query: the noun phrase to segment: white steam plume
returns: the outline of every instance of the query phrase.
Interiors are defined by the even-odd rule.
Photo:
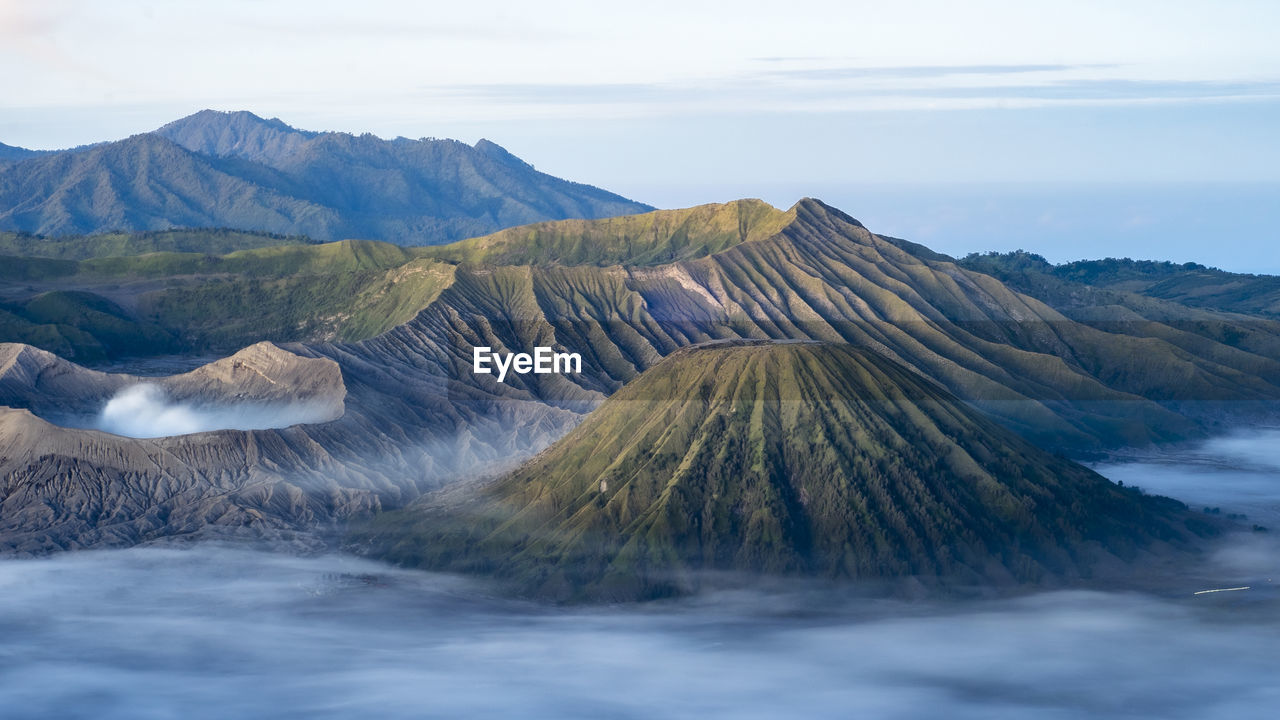
[[[321,422],[329,419],[326,404],[316,401],[281,403],[244,403],[217,405],[172,401],[159,385],[144,383],[123,388],[109,400],[97,417],[93,427],[114,434],[138,438],[146,438],[179,435],[224,429],[250,430],[287,427],[294,424]]]

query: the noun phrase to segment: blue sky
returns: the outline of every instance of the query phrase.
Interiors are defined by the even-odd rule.
[[[989,228],[1058,214],[1096,216],[1082,231],[1018,228],[988,234],[992,246],[1016,242],[1056,258],[1094,249],[1081,235],[1111,237],[1096,247],[1150,256],[1185,248],[1214,265],[1280,272],[1274,244],[1280,211],[1269,188],[1280,184],[1280,42],[1280,4],[1272,2],[1035,2],[998,0],[878,2],[655,2],[625,6],[586,2],[470,3],[268,1],[0,0],[0,142],[36,148],[63,147],[142,132],[201,108],[246,109],[305,128],[496,141],[542,169],[667,207],[753,195],[784,206],[802,194],[827,198],[884,232],[926,234],[917,238],[953,253],[977,236],[929,220],[974,193],[1005,210],[968,218]],[[1186,215],[1224,212],[1229,205],[1235,214],[1218,220],[1233,236],[1211,246],[1197,246]],[[1206,183],[1216,200],[1200,207],[1186,186]],[[1254,200],[1242,208],[1231,193],[1243,182]],[[1088,194],[1111,203],[1106,211],[1078,200]],[[1053,197],[1073,194],[1077,199],[1054,206]]]

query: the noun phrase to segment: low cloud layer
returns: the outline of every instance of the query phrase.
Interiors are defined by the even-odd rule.
[[[295,424],[320,422],[328,419],[329,410],[326,404],[315,402],[279,403],[243,403],[220,405],[205,405],[171,400],[159,385],[144,383],[124,388],[108,401],[95,420],[93,427],[108,432],[129,437],[146,438],[179,435],[223,429],[249,430],[287,427]]]
[[[785,592],[735,592],[648,606],[560,609],[495,599],[481,587],[453,577],[405,571],[345,556],[295,558],[208,545],[75,553],[45,559],[0,561],[0,717],[326,718],[330,717],[711,718],[1213,718],[1270,717],[1280,702],[1274,671],[1280,631],[1276,621],[1279,544],[1274,531],[1233,537],[1215,556],[1209,574],[1226,585],[1253,585],[1252,590],[1196,595],[1198,579],[1160,593],[1057,592],[1001,601],[955,603],[871,601],[794,586]],[[1245,498],[1260,511],[1280,504],[1280,443],[1266,432],[1203,445],[1182,458],[1121,465],[1150,490],[1182,495],[1193,490],[1217,506]]]
[[[563,611],[494,600],[451,577],[401,571],[345,557],[292,558],[205,546],[190,550],[148,549],[71,554],[50,559],[0,562],[0,623],[6,638],[0,661],[0,713],[6,717],[269,717],[774,718],[923,717],[978,718],[1263,717],[1280,701],[1273,670],[1280,629],[1273,623],[1242,623],[1216,598],[1160,599],[1141,595],[1065,592],[994,603],[860,603],[819,593],[734,593],[674,605]]]
[[[1218,508],[1221,514],[1235,513],[1245,515],[1249,525],[1258,524],[1268,527],[1272,533],[1280,533],[1280,429],[1253,429],[1222,436],[1185,450],[1140,456],[1139,461],[1095,465],[1094,469],[1110,479],[1141,488],[1150,493],[1171,496],[1189,504],[1193,509]]]

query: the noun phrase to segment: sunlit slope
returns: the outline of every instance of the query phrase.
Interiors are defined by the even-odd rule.
[[[546,222],[504,230],[494,234],[447,245],[422,249],[428,256],[450,261],[510,265],[655,265],[713,254],[743,242],[767,238],[777,233],[794,218],[794,213],[779,211],[761,200],[745,199],[723,204],[704,205],[685,209],[659,211],[599,220],[578,220]]]
[[[851,218],[815,200],[804,200],[789,211],[794,217],[775,235],[751,238],[704,257],[660,265],[458,265],[454,283],[410,325],[414,341],[436,347],[431,359],[454,377],[470,377],[470,347],[482,344],[514,351],[545,344],[584,355],[585,374],[570,379],[582,387],[608,393],[680,346],[727,338],[811,339],[873,347],[1045,444],[1076,447],[1136,443],[1181,437],[1196,431],[1192,421],[1156,403],[1238,403],[1280,398],[1280,364],[1263,343],[1254,348],[1230,346],[1191,326],[1095,327],[1076,322],[1039,300],[1017,293],[990,276],[960,268],[948,261],[923,258],[872,234]],[[512,388],[542,398],[547,375],[507,378]]]
[[[256,341],[358,341],[404,326],[376,348],[461,381],[492,385],[492,379],[471,377],[470,349],[478,344],[516,352],[544,344],[584,355],[586,373],[575,377],[519,376],[496,390],[558,405],[612,391],[666,354],[691,343],[737,337],[839,341],[875,347],[1045,444],[1075,448],[1177,438],[1197,432],[1194,422],[1169,410],[1221,418],[1246,405],[1280,399],[1280,323],[1224,314],[1130,294],[1119,300],[1083,297],[1106,292],[1069,284],[1054,293],[1018,292],[1000,280],[905,242],[879,238],[839,211],[808,199],[784,213],[753,199],[733,203],[591,221],[542,223],[441,247],[407,249],[369,240],[255,249],[220,256],[175,252],[74,261],[46,258],[11,259],[0,270],[11,298],[3,307],[2,339],[32,343],[80,359],[167,352],[227,352]],[[28,308],[42,293],[70,291],[102,309],[96,321],[71,324]],[[370,363],[383,362],[362,347],[348,351]]]
[[[417,257],[414,252],[388,243],[352,240],[321,244],[299,244],[246,249],[218,255],[207,252],[158,252],[112,255],[111,251],[160,244],[189,248],[208,238],[212,247],[237,242],[240,235],[218,231],[187,231],[137,235],[97,236],[60,241],[66,254],[87,253],[95,256],[79,260],[35,257],[0,258],[0,341],[28,343],[81,362],[179,352],[199,353],[230,352],[258,341],[364,340],[410,320],[453,280],[454,265]]]
[[[335,243],[251,250],[198,260],[186,257],[168,259],[175,264],[191,263],[198,279],[140,295],[137,302],[139,316],[175,331],[188,347],[224,349],[247,341],[288,341],[357,340],[372,337],[410,320],[452,282],[454,266],[414,256],[398,246],[373,241],[343,241]],[[92,262],[87,273],[107,273],[106,259]],[[127,265],[108,269],[113,275],[139,271]]]
[[[858,580],[913,577],[924,583],[990,584],[1029,583],[1087,575],[1101,553],[1128,559],[1158,541],[1177,541],[1189,533],[1181,504],[1120,488],[1085,468],[1040,450],[962,404],[947,392],[873,351],[832,344],[733,342],[679,350],[616,393],[561,442],[459,505],[443,502],[378,518],[362,538],[380,556],[413,566],[492,574],[531,594],[562,599],[636,599],[689,591],[698,587],[697,569],[797,574]]]

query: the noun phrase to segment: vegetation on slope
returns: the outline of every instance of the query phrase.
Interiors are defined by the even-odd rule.
[[[373,337],[410,320],[433,300],[452,280],[453,266],[423,259],[385,270],[377,269],[300,273],[282,276],[237,276],[168,289],[143,296],[139,302],[139,316],[175,332],[185,347],[227,349],[242,346],[247,339],[294,340],[357,340]]]
[[[611,265],[650,266],[711,255],[743,242],[764,239],[775,235],[794,218],[794,213],[781,211],[760,200],[748,199],[722,204],[704,205],[686,209],[666,210],[594,221],[574,220],[541,223],[504,230],[494,234],[424,250],[429,256],[453,262],[484,263],[499,265]]]
[[[426,138],[385,140],[369,135],[306,132],[244,112],[226,113],[203,111],[146,134],[89,147],[13,158],[0,176],[0,228],[49,235],[86,234],[113,230],[146,231],[182,227],[226,227],[306,235],[325,241],[367,237],[407,245],[448,242],[542,220],[575,217],[607,217],[652,209],[592,186],[566,181],[540,172],[493,143],[483,140],[472,146],[458,141]]]
[[[1054,265],[1035,253],[1018,252],[971,254],[960,261],[964,266],[1003,278],[1018,278],[1020,284],[1033,288],[1045,285],[1045,277],[1051,277],[1074,286],[1083,285],[1098,289],[1137,294],[1151,298],[1173,301],[1185,306],[1280,318],[1280,276],[1233,273],[1195,263],[1176,264],[1172,262],[1108,258],[1103,260],[1086,260]]]
[[[19,232],[0,232],[0,255],[71,260],[79,260],[115,256],[126,256],[160,252],[220,255],[240,250],[299,244],[316,244],[311,238],[270,233],[251,232],[222,228],[200,228],[131,233],[119,232],[80,236],[48,237]]]
[[[344,241],[324,244],[296,244],[241,250],[222,255],[188,252],[163,252],[92,258],[80,261],[46,258],[9,258],[0,263],[4,294],[12,298],[0,306],[0,339],[31,344],[83,362],[97,362],[115,357],[156,355],[182,351],[233,351],[256,341],[353,340],[371,337],[410,320],[451,282],[453,266],[426,259],[415,259],[414,253],[398,246],[372,241]],[[57,298],[75,298],[80,308],[57,317],[36,310]]]
[[[48,350],[80,363],[94,363],[117,357],[154,355],[175,352],[180,346],[173,334],[158,326],[138,321],[117,305],[106,299],[91,293],[68,291],[54,291],[41,294],[22,302],[0,302],[0,337],[6,342],[21,342]]]
[[[52,345],[107,348],[112,319],[122,317],[170,335],[182,351],[232,350],[256,340],[373,339],[295,348],[300,354],[333,358],[353,381],[348,425],[314,427],[304,462],[317,462],[316,449],[346,448],[343,472],[363,478],[368,457],[396,457],[397,470],[376,480],[384,507],[407,502],[426,489],[484,463],[515,460],[557,437],[605,397],[687,345],[722,338],[818,340],[872,348],[1043,445],[1074,450],[1190,437],[1204,428],[1179,410],[1190,403],[1219,403],[1226,409],[1280,400],[1280,328],[1273,323],[1060,280],[1060,295],[1038,296],[905,242],[877,237],[845,214],[807,199],[788,211],[789,221],[771,235],[750,221],[744,233],[679,230],[648,244],[585,228],[605,249],[586,252],[568,240],[547,241],[533,256],[507,259],[537,264],[501,265],[498,252],[458,264],[384,244],[359,242],[253,250],[221,256],[179,252],[84,260],[29,258],[0,262],[1,289],[11,325]],[[583,354],[583,374],[510,376],[504,384],[470,372],[471,348],[479,344],[517,352],[541,345]],[[746,208],[722,206],[706,216],[723,220]],[[65,322],[79,314],[100,319],[103,327]],[[685,259],[656,264],[655,247]],[[33,303],[44,293],[67,293],[55,303]],[[573,238],[551,226],[538,237]],[[113,477],[116,468],[105,466],[89,477]],[[45,471],[48,478],[68,477],[57,468]],[[15,479],[31,476],[26,467],[15,469]]]
[[[1243,294],[1239,303],[1221,303],[1235,307],[1237,311],[1225,312],[1159,298],[1141,287],[1132,291],[1124,289],[1132,286],[1131,275],[1168,275],[1174,283],[1190,277],[1184,273],[1220,273],[1211,269],[1160,263],[1116,261],[1080,262],[1055,267],[1040,256],[1024,252],[971,255],[960,262],[963,266],[995,276],[1011,288],[1043,301],[1073,321],[1112,334],[1121,334],[1169,343],[1178,351],[1231,367],[1274,383],[1277,377],[1270,361],[1280,357],[1280,323],[1266,312],[1244,313],[1246,307],[1258,308],[1267,305],[1268,287],[1276,279],[1263,276],[1234,276],[1239,283],[1252,284],[1258,295]],[[1135,366],[1126,370],[1136,376],[1144,368],[1153,379],[1158,377],[1158,358],[1136,357]],[[1098,273],[1097,286],[1071,279],[1082,275],[1090,277]],[[1266,402],[1270,395],[1264,393],[1256,399]],[[1177,394],[1165,392],[1166,399]]]
[[[411,566],[497,575],[524,593],[561,600],[650,598],[696,590],[701,570],[761,572],[860,580],[911,577],[927,585],[1037,583],[1089,574],[1099,550],[1128,559],[1157,541],[1177,541],[1189,532],[1182,504],[1120,488],[1083,467],[1044,452],[976,413],[948,393],[877,353],[841,345],[806,343],[745,343],[740,341],[679,350],[621,389],[556,445],[464,502],[380,515],[355,538],[375,554]]]
[[[1051,293],[969,269],[911,243],[878,237],[844,214],[811,199],[783,213],[756,200],[598,221],[559,221],[439,248],[408,249],[368,240],[247,250],[220,256],[191,253],[164,253],[74,261],[32,257],[0,263],[1,288],[10,302],[22,303],[48,291],[89,292],[111,301],[136,322],[174,337],[183,351],[228,351],[259,340],[290,341],[358,340],[376,335],[424,314],[405,331],[430,367],[472,383],[469,348],[481,344],[515,351],[547,344],[584,355],[584,374],[567,378],[540,376],[510,378],[503,390],[566,408],[613,391],[678,348],[707,340],[742,337],[833,341],[875,348],[1047,446],[1076,450],[1192,437],[1223,412],[1280,398],[1280,325],[1072,283],[1041,273],[1024,277],[1061,286]],[[13,323],[13,339],[36,339],[52,350],[90,341],[63,328],[37,329]]]
[[[1079,322],[1041,301],[1019,293],[990,276],[960,268],[950,261],[926,258],[872,234],[851,218],[817,201],[804,200],[793,209],[795,219],[774,236],[742,242],[713,255],[656,266],[458,266],[455,283],[414,324],[417,341],[449,349],[450,376],[469,376],[468,345],[519,348],[553,344],[583,354],[587,370],[573,382],[607,394],[679,347],[709,340],[734,337],[823,340],[876,348],[1045,445],[1075,450],[1186,438],[1203,431],[1194,420],[1156,404],[1245,403],[1280,398],[1280,356],[1267,350],[1280,340],[1280,329],[1248,328],[1224,319],[1217,327],[1179,323],[1191,310],[1171,305],[1164,314],[1099,327]],[[551,398],[546,376],[508,379],[508,384],[539,398]],[[1248,334],[1238,347],[1224,344],[1217,330]]]

